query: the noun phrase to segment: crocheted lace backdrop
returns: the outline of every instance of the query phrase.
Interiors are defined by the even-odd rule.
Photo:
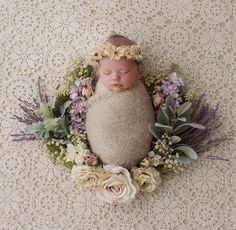
[[[1,229],[236,229],[236,162],[235,158],[236,154],[235,140],[211,150],[209,154],[222,156],[230,158],[230,162],[201,159],[182,174],[166,176],[158,190],[151,194],[140,194],[130,205],[113,208],[96,200],[92,191],[80,188],[71,181],[69,172],[62,167],[53,165],[47,157],[44,146],[38,142],[12,143],[9,134],[22,130],[23,126],[11,119],[12,114],[19,114],[17,98],[32,100],[37,91],[37,78],[41,78],[48,91],[52,90],[61,82],[69,61],[78,52],[82,56],[113,31],[126,35],[143,46],[145,57],[143,73],[154,72],[162,65],[172,62],[179,63],[183,74],[188,83],[200,93],[206,92],[206,101],[214,106],[219,102],[219,113],[223,124],[215,136],[220,136],[231,130],[236,129],[235,107],[236,103],[236,35],[236,0],[228,0],[145,0],[113,0],[90,1],[80,0],[0,0],[0,112],[0,150],[0,223]]]

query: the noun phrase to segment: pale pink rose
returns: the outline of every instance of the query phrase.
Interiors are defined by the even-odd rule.
[[[96,155],[92,153],[86,153],[84,156],[84,162],[85,164],[90,166],[94,166],[98,164],[98,159]]]
[[[164,95],[162,93],[158,92],[153,96],[153,103],[155,107],[157,107],[162,103],[164,102]]]
[[[123,167],[111,165],[105,165],[104,168],[105,172],[106,172],[102,177],[98,184],[97,189],[97,195],[100,200],[107,202],[113,205],[117,205],[119,203],[127,203],[134,199],[136,194],[138,191],[138,187],[135,182],[131,180],[131,177],[129,171]]]

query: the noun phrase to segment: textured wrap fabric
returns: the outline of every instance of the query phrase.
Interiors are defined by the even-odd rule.
[[[87,114],[86,127],[89,141],[93,152],[99,156],[104,163],[120,165],[128,168],[137,164],[140,160],[146,156],[149,150],[152,138],[147,126],[154,121],[154,113],[150,98],[143,84],[140,80],[136,80],[134,86],[127,90],[120,92],[114,92],[107,89],[99,82],[97,83],[95,95],[90,98]]]

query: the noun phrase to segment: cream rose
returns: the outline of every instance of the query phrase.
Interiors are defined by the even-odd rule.
[[[153,167],[143,168],[142,167],[135,169],[133,172],[133,177],[140,187],[140,190],[143,192],[153,192],[161,182],[160,173]]]
[[[96,167],[84,165],[80,165],[82,166],[77,166],[72,169],[71,174],[73,181],[80,185],[85,186],[93,186],[97,184],[104,171],[102,167]]]
[[[136,186],[132,183],[130,174],[128,170],[122,167],[118,166],[109,165],[105,165],[103,169],[107,172],[102,176],[102,178],[97,187],[97,195],[100,200],[107,202],[114,205],[119,204],[117,203],[129,202],[134,199],[136,194],[138,190],[138,186]]]

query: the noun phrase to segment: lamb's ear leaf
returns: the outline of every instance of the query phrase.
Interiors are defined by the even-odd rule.
[[[45,130],[45,128],[43,124],[43,122],[39,121],[40,122],[33,123],[29,125],[28,124],[25,128],[25,132],[29,134],[36,134],[36,133],[41,131],[44,130]]]
[[[168,125],[169,123],[169,118],[166,112],[166,110],[163,106],[163,104],[158,111],[157,114],[156,120],[157,122],[162,124],[164,125]]]
[[[205,129],[205,126],[201,125],[202,124],[192,123],[185,123],[183,124],[178,126],[173,130],[174,131],[171,133],[176,135],[186,130],[187,128],[188,130],[188,126],[198,129]]]
[[[186,145],[180,145],[176,147],[175,146],[174,150],[179,152],[179,151],[183,153],[189,157],[190,158],[196,160],[198,156],[197,155],[197,154],[194,149]]]
[[[174,110],[173,108],[175,108],[175,99],[174,98],[170,93],[165,100],[166,106],[169,108],[170,107]]]
[[[192,104],[191,102],[186,102],[180,106],[177,110],[178,117],[179,117],[189,110],[191,108]]]
[[[176,119],[183,122],[187,122],[187,121],[186,117],[180,117]]]
[[[156,126],[154,125],[156,124],[149,124],[148,128],[149,128],[150,133],[157,139],[160,138],[161,135],[160,130],[158,130]]]
[[[155,126],[161,128],[159,129],[165,130],[166,133],[171,133],[173,131],[173,127],[167,125],[163,125],[159,123],[155,123]]]
[[[181,140],[182,139],[178,136],[172,136],[171,135],[170,140],[172,143],[173,144],[179,143]]]

